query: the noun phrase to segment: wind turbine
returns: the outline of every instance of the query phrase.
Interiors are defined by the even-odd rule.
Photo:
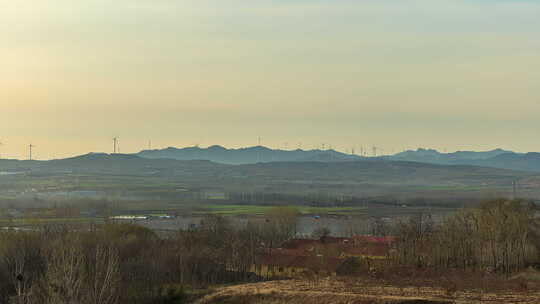
[[[35,145],[31,144],[29,144],[29,160],[32,160],[32,151],[34,147],[36,147]]]
[[[257,154],[257,163],[260,163],[261,161],[260,155],[261,141],[261,137],[258,137],[258,141]]]
[[[113,153],[115,154],[117,153],[117,149],[118,137],[114,137],[113,140]]]

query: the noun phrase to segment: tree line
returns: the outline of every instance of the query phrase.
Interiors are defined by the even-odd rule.
[[[180,303],[186,287],[201,288],[215,284],[259,280],[250,270],[259,250],[268,246],[276,246],[296,233],[296,214],[294,209],[283,207],[274,209],[264,221],[251,223],[243,227],[236,227],[224,217],[208,215],[196,229],[159,236],[151,230],[137,225],[110,223],[85,227],[61,225],[41,226],[32,231],[16,231],[8,230],[0,232],[0,303],[27,304],[39,303],[60,304],[171,303]]]
[[[429,215],[420,214],[399,222],[393,229],[396,239],[396,251],[394,257],[394,262],[400,265],[411,265],[417,267],[425,267],[448,268],[468,270],[478,270],[508,275],[530,265],[534,265],[540,262],[540,227],[536,214],[537,208],[533,203],[523,200],[494,199],[483,203],[478,208],[461,210],[447,217],[441,223],[434,223]]]

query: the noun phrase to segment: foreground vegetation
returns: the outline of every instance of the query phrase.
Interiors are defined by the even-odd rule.
[[[0,303],[60,303],[103,304],[126,303],[183,303],[189,299],[190,291],[217,284],[258,279],[248,272],[254,262],[256,250],[263,246],[277,244],[294,234],[294,221],[296,215],[292,209],[280,208],[269,214],[269,220],[257,226],[249,226],[235,230],[225,218],[209,215],[196,230],[182,231],[167,237],[159,237],[149,229],[130,224],[107,224],[96,226],[40,225],[35,230],[25,232],[8,230],[0,232]]]
[[[190,230],[157,236],[152,230],[132,224],[84,224],[80,223],[36,225],[33,230],[19,231],[5,230],[0,233],[0,303],[101,304],[132,303],[191,303],[199,292],[216,285],[258,281],[264,280],[252,272],[253,266],[258,264],[257,254],[270,248],[276,248],[296,235],[298,208],[278,207],[264,211],[265,221],[249,222],[243,226],[234,225],[225,217],[209,214],[198,226]],[[344,292],[358,293],[367,288],[381,288],[382,293],[392,294],[397,290],[432,288],[443,291],[449,297],[457,293],[471,291],[483,293],[505,290],[534,295],[538,287],[526,277],[515,275],[539,264],[540,231],[534,205],[524,201],[499,199],[484,203],[480,208],[460,211],[435,224],[428,215],[422,214],[405,219],[392,226],[376,221],[372,223],[373,235],[394,235],[395,243],[387,258],[375,265],[355,257],[345,259],[335,274],[307,270],[302,274],[304,287],[315,288],[330,275],[337,275]],[[256,303],[241,300],[229,303]]]

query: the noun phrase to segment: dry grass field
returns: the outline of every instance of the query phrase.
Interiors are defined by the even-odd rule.
[[[386,304],[406,304],[421,303],[440,304],[444,303],[463,304],[476,304],[485,303],[496,304],[511,303],[534,304],[540,303],[540,292],[527,290],[517,291],[502,291],[489,293],[478,291],[455,291],[441,288],[429,287],[402,287],[366,284],[359,282],[355,284],[331,278],[316,280],[287,280],[248,284],[221,288],[200,300],[198,304],[278,304],[286,303],[293,304]]]

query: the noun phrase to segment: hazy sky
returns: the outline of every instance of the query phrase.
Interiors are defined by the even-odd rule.
[[[339,150],[375,145],[389,152],[406,148],[429,147],[452,150],[481,150],[501,147],[522,151],[540,151],[540,1],[484,0],[113,0],[0,0],[0,139],[2,156],[25,158],[28,143],[34,143],[36,158],[64,157],[94,151],[111,151],[113,135],[120,137],[121,152],[134,152],[147,147],[150,138],[154,147],[219,144],[230,147],[255,145],[260,135],[265,146],[296,148],[301,141],[303,148],[312,148],[323,143]]]

